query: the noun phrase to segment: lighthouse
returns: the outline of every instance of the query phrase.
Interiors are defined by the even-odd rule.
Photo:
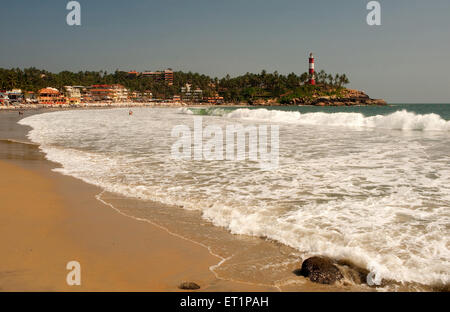
[[[313,53],[310,53],[309,58],[309,73],[310,77],[309,84],[311,85],[315,85],[314,67],[314,58]]]

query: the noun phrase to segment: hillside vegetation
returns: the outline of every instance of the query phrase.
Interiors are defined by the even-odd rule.
[[[199,88],[203,90],[203,95],[207,97],[218,94],[227,102],[256,104],[264,102],[275,102],[283,104],[289,104],[300,98],[311,98],[321,96],[329,96],[340,97],[349,81],[346,75],[332,75],[321,71],[316,74],[316,87],[307,83],[310,77],[307,72],[300,75],[293,73],[286,75],[279,74],[278,72],[268,73],[264,70],[260,74],[248,73],[235,77],[226,76],[220,79],[197,73],[179,71],[174,73],[174,85],[168,85],[163,81],[156,81],[149,77],[134,76],[122,71],[117,70],[111,74],[105,71],[81,71],[77,72],[63,71],[59,73],[52,73],[48,71],[32,68],[21,69],[14,68],[12,69],[0,69],[0,90],[10,90],[15,88],[35,92],[44,87],[54,87],[60,89],[68,85],[75,85],[88,86],[96,84],[121,84],[133,91],[151,91],[156,98],[170,98],[180,93],[181,87],[188,83],[194,88]]]

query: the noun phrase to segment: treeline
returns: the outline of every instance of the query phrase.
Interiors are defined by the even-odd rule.
[[[278,98],[282,103],[286,99],[293,96],[301,97],[306,96],[310,96],[314,94],[332,94],[350,82],[345,74],[341,75],[337,74],[333,76],[326,73],[322,70],[315,77],[317,85],[313,87],[307,83],[310,79],[310,75],[306,72],[300,75],[293,73],[286,75],[281,75],[276,71],[273,73],[268,73],[264,70],[259,74],[247,73],[244,75],[232,78],[228,75],[218,81],[219,93],[228,101],[238,102],[243,101],[251,102],[260,99]]]
[[[217,93],[224,97],[225,101],[232,102],[249,102],[259,99],[276,98],[281,100],[294,96],[307,96],[312,93],[339,89],[350,82],[345,75],[332,75],[321,71],[316,74],[316,80],[317,86],[306,85],[310,77],[307,72],[297,76],[294,72],[284,76],[277,72],[267,73],[264,69],[260,74],[249,73],[233,78],[228,75],[220,79],[197,73],[187,72],[174,72],[174,83],[171,87],[163,81],[155,81],[150,77],[132,76],[125,72],[117,70],[111,74],[105,71],[81,71],[77,72],[63,71],[59,73],[54,73],[34,68],[18,69],[20,68],[6,69],[0,69],[0,90],[10,90],[15,88],[35,92],[44,87],[54,87],[60,89],[68,85],[74,85],[89,86],[95,84],[121,84],[133,91],[150,91],[158,98],[168,98],[180,93],[180,88],[187,83],[192,84],[192,88],[202,88],[204,96],[210,96]]]

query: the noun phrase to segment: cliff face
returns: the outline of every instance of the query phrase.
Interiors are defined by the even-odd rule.
[[[380,99],[371,99],[368,95],[361,91],[349,89],[344,89],[338,97],[337,95],[329,96],[313,95],[312,97],[294,98],[292,101],[294,105],[305,105],[328,106],[341,106],[364,105],[387,105],[387,101]]]

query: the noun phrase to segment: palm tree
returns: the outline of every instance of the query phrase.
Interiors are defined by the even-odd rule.
[[[310,75],[306,72],[305,72],[301,74],[300,78],[299,78],[301,83],[304,83],[308,81],[310,77]]]
[[[326,74],[324,70],[322,70],[318,72],[317,77],[318,83],[325,83],[326,81],[327,74]]]
[[[333,76],[330,74],[327,75],[328,84],[331,86],[333,85]]]
[[[345,75],[347,74],[343,74],[342,77],[342,84],[345,85],[349,84],[350,81],[349,80],[347,76]]]

